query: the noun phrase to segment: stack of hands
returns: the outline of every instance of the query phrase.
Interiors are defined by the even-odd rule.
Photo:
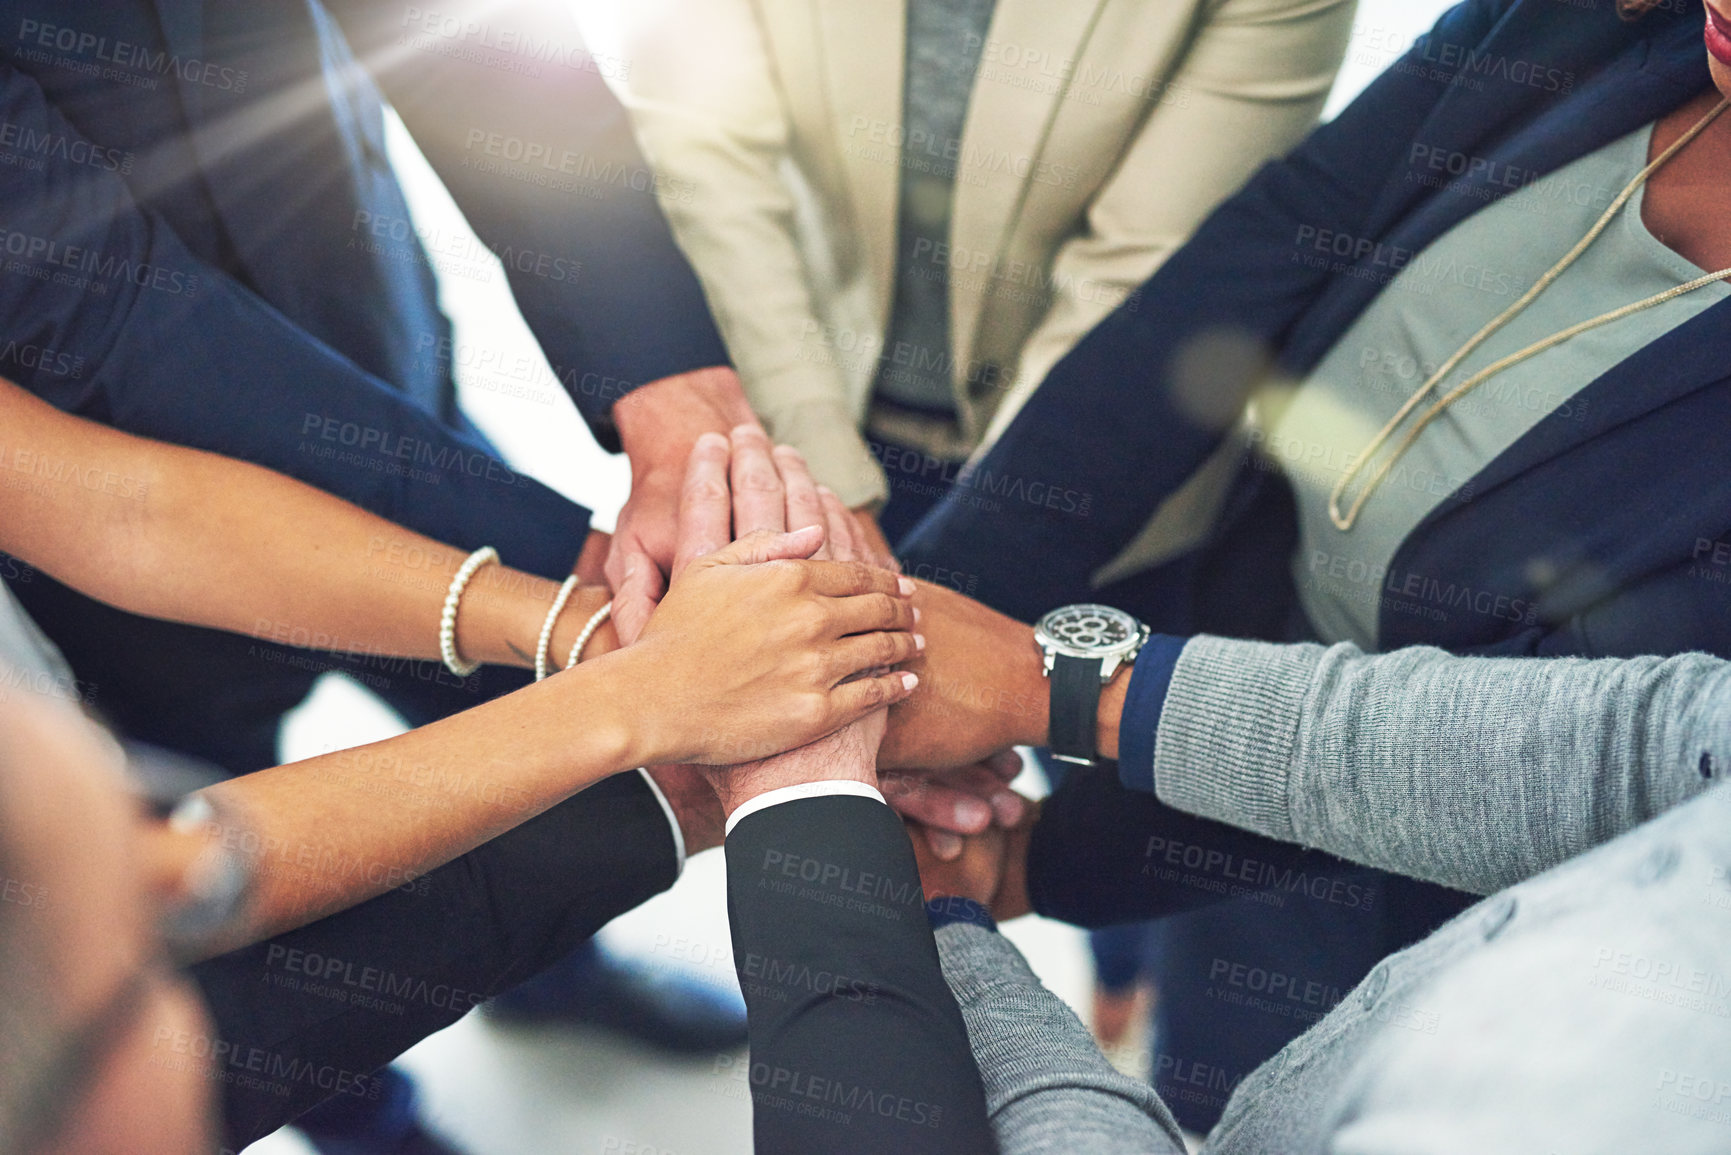
[[[815,782],[848,781],[876,787],[909,823],[928,897],[959,894],[987,905],[1002,920],[1028,911],[1020,866],[1036,807],[1008,786],[1022,767],[1013,745],[1044,743],[1047,693],[1030,628],[942,587],[902,577],[881,539],[812,478],[798,451],[773,445],[754,422],[697,438],[677,498],[677,530],[664,564],[634,536],[630,549],[614,549],[616,619],[620,641],[640,659],[681,646],[681,659],[705,674],[690,683],[691,700],[654,711],[686,730],[701,717],[704,733],[649,739],[648,750],[690,749],[681,762],[655,765],[649,770],[675,807],[690,851],[719,845],[727,817],[752,799],[773,790]],[[690,644],[698,634],[718,639],[715,664],[693,660]],[[762,642],[746,648],[719,629],[717,617]]]

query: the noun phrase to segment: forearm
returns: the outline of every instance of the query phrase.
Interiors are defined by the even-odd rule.
[[[941,927],[935,935],[946,981],[961,1010],[984,1088],[1000,1155],[1039,1155],[1060,1151],[1097,1155],[1179,1155],[1186,1150],[1174,1119],[1150,1086],[1115,1070],[1071,1009],[1044,987],[1015,946],[993,931],[963,922]]]
[[[446,589],[468,552],[433,541],[310,486],[245,462],[131,436],[60,412],[8,383],[0,382],[0,417],[11,438],[9,465],[41,473],[33,484],[0,487],[0,546],[92,596],[132,612],[325,650],[437,659],[439,620]],[[468,660],[528,665],[557,584],[524,572],[489,566],[474,576],[458,616],[458,650]],[[584,589],[559,619],[553,649],[562,658],[584,621],[607,599],[603,588]]]
[[[640,763],[627,701],[612,673],[613,661],[598,661],[392,739],[250,774],[208,789],[219,813],[233,815],[235,823],[223,836],[255,859],[256,901],[242,940],[219,945],[226,950],[292,929],[407,884],[549,808],[595,782]]]
[[[756,422],[734,370],[725,366],[714,366],[667,377],[635,390],[615,404],[613,414],[625,450],[631,458],[634,481],[651,470],[668,470],[682,476],[693,444],[706,431],[725,435],[737,425]]]
[[[438,660],[440,615],[452,580],[469,553],[406,530],[318,490],[229,459],[170,450],[148,522],[151,540],[134,543],[153,570],[112,593],[135,612],[239,632],[310,648]],[[464,660],[530,667],[559,583],[501,565],[487,565],[473,575],[458,605],[456,646]],[[605,586],[589,585],[574,593],[559,616],[548,648],[558,669],[585,622],[609,598]],[[591,655],[614,647],[605,639],[588,650]]]
[[[1731,691],[1731,665],[1705,655],[1619,660],[1460,658],[1422,647],[1367,657],[1350,646],[1286,646],[1198,637],[1184,648],[1161,714],[1153,776],[1160,798],[1180,809],[1388,870],[1482,894],[1504,888],[1630,829],[1710,786],[1731,754],[1731,729],[1707,704]]]
[[[753,1070],[764,1064],[777,1075],[771,1082],[753,1080],[757,1150],[767,1155],[785,1152],[927,1152],[960,1155],[991,1150],[983,1095],[969,1053],[966,1029],[942,977],[911,850],[899,820],[881,803],[848,796],[790,802],[751,814],[727,837],[730,926],[749,1013]],[[829,1113],[796,1111],[795,1094],[821,1094],[825,1086],[858,1102],[863,1095],[888,1110]]]

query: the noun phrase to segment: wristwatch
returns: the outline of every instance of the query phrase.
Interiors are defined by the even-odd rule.
[[[1077,604],[1058,608],[1044,615],[1035,627],[1035,639],[1044,654],[1044,672],[1050,681],[1050,727],[1049,746],[1054,757],[1073,764],[1094,765],[1097,755],[1097,713],[1101,689],[1125,663],[1133,662],[1150,635],[1150,629],[1133,616],[1113,607],[1095,604]]]

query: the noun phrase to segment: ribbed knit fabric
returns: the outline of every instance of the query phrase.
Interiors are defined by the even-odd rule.
[[[1241,642],[1199,635],[1190,641],[1179,660],[1164,706],[1155,745],[1155,793],[1168,805],[1286,841],[1295,840],[1287,796],[1287,779],[1311,681],[1321,655],[1321,647]]]
[[[1624,833],[1700,793],[1724,777],[1731,750],[1731,665],[1705,654],[1627,659],[1458,658],[1436,649],[1412,647],[1384,655],[1365,655],[1350,644],[1285,646],[1200,637],[1189,642],[1175,670],[1155,742],[1155,786],[1161,800],[1178,809],[1402,874],[1485,895],[1515,884]]]
[[[1115,1070],[1070,1008],[1043,986],[1015,946],[999,934],[969,923],[953,923],[940,928],[935,936],[945,977],[961,1009],[986,1094],[988,1109],[1001,1155],[1182,1155],[1185,1149],[1175,1122],[1152,1088]]]

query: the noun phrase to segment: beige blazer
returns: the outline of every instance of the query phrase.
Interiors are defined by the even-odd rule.
[[[1290,148],[1314,123],[1348,43],[1354,0],[997,0],[960,143],[949,252],[932,254],[949,265],[953,382],[960,423],[874,429],[951,458],[964,457],[997,434],[1058,359],[1159,267],[1210,211],[1264,162]],[[803,449],[818,476],[853,506],[884,497],[884,479],[861,436],[893,296],[906,0],[585,0],[585,34],[592,47],[623,58],[615,79],[649,158],[663,176],[663,201],[676,234],[698,273],[754,406],[777,438]]]

